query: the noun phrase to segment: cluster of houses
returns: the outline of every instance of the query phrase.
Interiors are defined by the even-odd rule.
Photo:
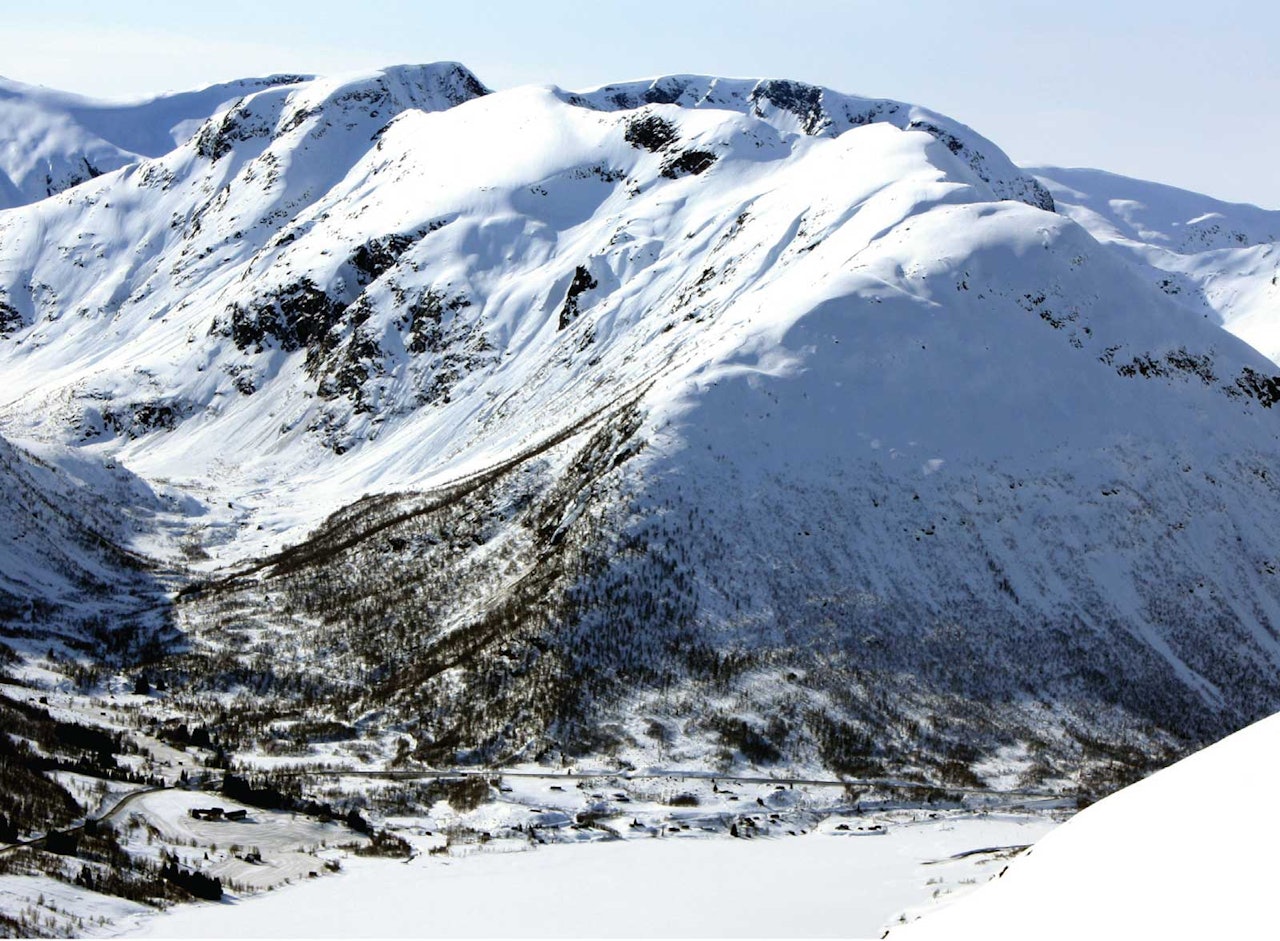
[[[209,808],[190,808],[189,813],[191,818],[214,821],[241,821],[247,817],[247,810],[241,809],[229,810],[219,807]]]

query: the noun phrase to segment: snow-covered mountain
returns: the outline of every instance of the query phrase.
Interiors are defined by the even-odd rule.
[[[1097,240],[1114,248],[1146,272],[1145,276],[1164,292],[1226,328],[1277,362],[1280,356],[1280,211],[1224,202],[1184,190],[1094,170],[1045,167],[1029,169],[1056,196],[1060,210],[1087,229]]]
[[[0,439],[0,620],[4,624],[2,652],[44,653],[49,650],[100,653],[136,658],[145,647],[153,654],[167,637],[168,596],[177,576],[127,548],[132,530],[149,525],[150,518],[181,508],[164,506],[148,488],[122,468],[62,455],[63,467],[57,467]]]
[[[214,113],[263,88],[294,84],[308,80],[309,76],[281,75],[218,84],[196,91],[162,95],[141,101],[123,103],[105,102],[0,78],[0,209],[37,201],[104,173],[171,151]]]
[[[260,735],[278,709],[268,692],[323,715],[393,727],[421,759],[498,761],[584,754],[718,764],[792,762],[857,774],[912,773],[952,783],[1076,779],[1093,791],[1280,707],[1276,462],[1279,384],[1270,361],[1185,305],[1063,213],[1041,185],[970,128],[920,108],[788,82],[678,76],[575,93],[535,87],[491,93],[463,67],[450,63],[267,86],[243,95],[163,152],[0,215],[0,430],[15,440],[116,462],[146,482],[168,508],[135,547],[196,560],[207,578],[182,593],[175,616],[187,639],[170,684],[245,692],[233,735]]]

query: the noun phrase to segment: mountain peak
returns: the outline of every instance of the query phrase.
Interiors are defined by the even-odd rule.
[[[469,70],[457,63],[448,62],[423,65],[409,65],[335,75],[300,83],[265,88],[231,102],[226,109],[210,117],[193,136],[198,154],[216,160],[233,149],[238,141],[271,140],[305,126],[314,138],[323,135],[329,127],[342,125],[342,137],[350,137],[356,121],[364,127],[365,135],[354,143],[366,145],[371,136],[404,110],[441,111],[489,93],[487,89]]]
[[[407,108],[435,109],[452,106],[489,92],[482,82],[460,62],[443,62],[418,65],[405,65],[326,78],[287,73],[222,82],[191,91],[168,93],[130,102],[100,101],[76,94],[0,79],[0,141],[11,141],[11,146],[0,149],[0,209],[50,197],[99,175],[139,162],[143,157],[161,157],[196,134],[209,119],[228,108],[242,108],[247,100],[262,95],[278,100],[296,94],[301,107],[320,108],[326,98],[370,101],[372,112],[380,101],[395,114]]]
[[[558,92],[567,103],[602,111],[632,110],[657,104],[696,109],[721,109],[750,114],[777,126],[812,136],[835,137],[851,129],[875,123],[887,123],[904,130],[923,131],[941,142],[1001,199],[1013,199],[1053,212],[1053,198],[1045,187],[1018,167],[993,143],[970,128],[940,113],[891,99],[874,99],[851,95],[801,81],[777,78],[755,79],[726,78],[692,74],[676,74],[609,85],[579,92]]]

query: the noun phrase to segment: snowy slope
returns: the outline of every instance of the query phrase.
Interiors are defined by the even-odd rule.
[[[1099,241],[1113,246],[1147,272],[1147,277],[1167,294],[1215,320],[1275,361],[1280,361],[1280,227],[1280,212],[1245,204],[1228,204],[1197,193],[1095,170],[1045,167],[1029,169],[1056,197],[1060,210],[1089,230]]]
[[[889,933],[890,939],[982,939],[1114,937],[1175,938],[1262,938],[1274,936],[1273,853],[1280,830],[1273,814],[1222,805],[1242,788],[1273,780],[1280,771],[1280,717],[1272,716],[1092,806],[1044,838],[1008,868],[1003,877],[957,903]]]
[[[883,123],[902,130],[919,130],[942,142],[980,181],[989,184],[998,198],[1019,200],[1046,210],[1053,210],[1053,199],[1040,183],[1014,166],[997,146],[968,127],[944,115],[914,105],[886,99],[866,99],[791,80],[742,80],[693,75],[671,75],[652,80],[609,85],[587,92],[560,94],[569,103],[605,111],[630,111],[651,104],[673,104],[685,109],[723,110],[745,114],[767,121],[785,134],[799,132],[812,136],[835,137],[853,128]]]
[[[820,228],[803,232],[805,173],[837,170],[853,158],[796,128],[796,115],[776,109],[768,119],[717,110],[688,114],[689,134],[651,152],[628,114],[605,118],[562,102],[561,91],[516,90],[470,109],[433,114],[483,90],[474,79],[446,67],[263,91],[164,158],[0,220],[0,296],[18,330],[9,349],[24,378],[6,394],[19,425],[37,400],[41,428],[54,413],[81,438],[128,438],[155,421],[180,433],[137,446],[178,455],[180,467],[156,466],[153,474],[212,476],[207,460],[228,463],[221,447],[228,429],[258,444],[246,457],[284,447],[291,461],[315,465],[314,444],[340,452],[402,423],[400,416],[432,405],[409,439],[467,436],[433,450],[472,448],[476,430],[460,421],[485,400],[558,399],[568,385],[581,384],[582,363],[529,390],[526,375],[585,342],[586,331],[558,329],[578,266],[589,280],[605,267],[623,306],[620,329],[655,306],[688,305],[696,285],[683,285],[713,234],[728,232],[783,165],[797,184],[752,245],[753,266],[737,279],[752,281],[794,242],[838,225],[850,209],[837,206],[814,218]],[[698,324],[667,332],[667,324],[648,317],[609,340],[614,369],[592,356],[596,404],[652,371],[666,354],[652,350],[641,360],[627,351],[664,332],[656,347],[674,349]],[[697,150],[704,138],[708,147],[731,148],[737,169],[689,212],[671,219],[671,200],[706,191],[695,174],[667,165]],[[388,465],[402,464],[401,481],[421,479],[423,464],[398,445],[369,452],[358,475],[390,477]],[[874,164],[851,196],[859,200],[894,181],[907,150],[893,146],[883,167]],[[451,403],[454,382],[488,365],[506,366],[481,394]],[[943,162],[960,182],[941,183],[939,192],[972,183],[991,194],[972,168],[976,157],[948,155]],[[234,495],[265,489],[271,474],[299,474],[295,466],[251,473]],[[1033,186],[1001,157],[996,185],[1021,192]],[[657,248],[683,237],[680,226],[700,227],[704,234],[661,259]],[[910,211],[916,197],[903,193],[878,223],[886,226]],[[506,423],[500,434],[509,441],[542,429]],[[305,318],[302,330],[280,327],[276,311]],[[685,114],[678,106],[660,106],[644,119]],[[941,148],[922,133],[911,135],[916,149]],[[416,99],[433,82],[452,82],[457,91],[433,90]],[[273,391],[252,401],[245,396],[269,384]],[[513,135],[522,151],[519,161],[509,159]],[[922,181],[939,173],[925,160]]]
[[[168,579],[152,562],[127,550],[131,531],[157,515],[179,509],[167,506],[149,488],[118,467],[109,470],[91,462],[65,458],[62,470],[0,440],[0,575],[0,639],[12,649],[43,654],[57,637],[73,648],[119,652],[146,643],[163,622]]]
[[[163,95],[137,102],[117,103],[105,102],[0,78],[0,209],[37,201],[109,171],[169,152],[216,111],[262,88],[298,83],[308,77],[282,75],[225,83],[190,92]]]
[[[173,150],[0,216],[0,296],[10,327],[0,346],[0,429],[13,438],[118,461],[145,480],[198,500],[188,536],[213,566],[239,561],[247,574],[188,592],[177,616],[194,645],[174,671],[222,676],[233,657],[259,690],[287,689],[324,709],[395,718],[427,760],[543,758],[587,752],[729,764],[791,761],[858,774],[911,771],[962,785],[986,776],[1074,782],[1092,792],[1280,706],[1275,466],[1279,389],[1272,364],[1093,239],[988,140],[924,109],[785,82],[676,77],[579,93],[532,87],[491,94],[463,67],[447,63],[263,88],[212,117]],[[162,530],[133,543],[160,554],[178,551]]]

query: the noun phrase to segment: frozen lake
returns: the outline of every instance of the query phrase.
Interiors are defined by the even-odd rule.
[[[241,900],[184,906],[160,915],[133,916],[121,923],[130,936],[199,937],[456,937],[511,936],[535,937],[734,936],[877,937],[897,918],[984,883],[1008,863],[1003,854],[971,852],[977,849],[1033,843],[1054,825],[1044,816],[971,815],[890,825],[885,835],[854,835],[825,828],[804,836],[748,840],[684,837],[542,847],[519,853],[483,852],[460,858],[421,855],[409,861],[349,858],[343,861],[345,872]]]

